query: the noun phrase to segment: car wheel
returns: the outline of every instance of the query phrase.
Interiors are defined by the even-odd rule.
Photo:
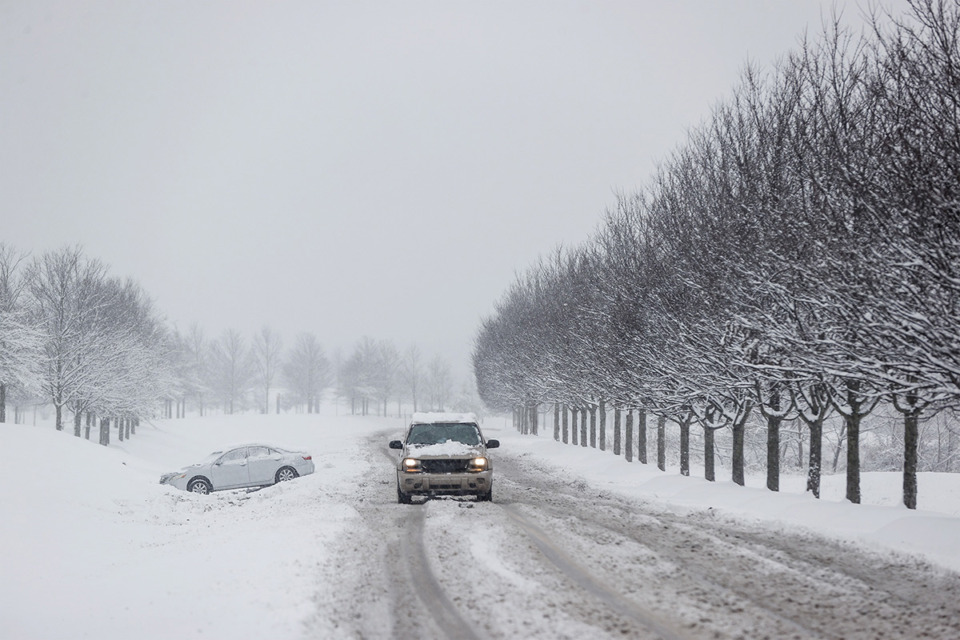
[[[477,496],[477,501],[492,502],[492,486],[489,491],[485,493],[479,493]]]
[[[200,494],[209,494],[213,488],[208,481],[202,478],[201,478],[191,480],[187,488],[188,491]]]
[[[412,504],[412,497],[409,495],[403,493],[400,488],[398,483],[397,490],[397,495],[398,503],[403,504]]]
[[[298,472],[294,469],[290,467],[283,467],[277,471],[275,478],[277,483],[294,479],[298,477]]]

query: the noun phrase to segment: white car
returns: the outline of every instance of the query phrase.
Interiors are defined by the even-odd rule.
[[[248,444],[212,453],[199,463],[186,467],[178,472],[164,474],[160,479],[160,484],[169,484],[179,489],[202,494],[220,490],[266,486],[313,473],[315,468],[310,453],[286,450],[272,445]]]

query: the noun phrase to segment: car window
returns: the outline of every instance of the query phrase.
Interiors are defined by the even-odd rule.
[[[248,447],[247,452],[247,458],[267,458],[271,456],[272,450],[267,447],[257,446],[259,447]]]
[[[434,423],[432,424],[415,424],[411,426],[407,439],[407,444],[422,445],[441,444],[450,441],[454,441],[469,445],[478,445],[481,441],[478,427],[474,424],[464,423]]]
[[[223,463],[231,463],[246,460],[246,447],[242,447],[228,452],[221,457],[220,462]]]

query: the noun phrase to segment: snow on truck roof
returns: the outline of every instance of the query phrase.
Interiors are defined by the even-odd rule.
[[[449,423],[468,423],[477,424],[478,420],[474,413],[453,413],[431,412],[420,412],[412,414],[411,424]]]

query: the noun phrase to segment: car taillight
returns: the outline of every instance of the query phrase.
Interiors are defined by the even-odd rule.
[[[308,461],[312,460],[312,456],[310,455],[305,455],[307,456],[302,456],[303,459]]]

